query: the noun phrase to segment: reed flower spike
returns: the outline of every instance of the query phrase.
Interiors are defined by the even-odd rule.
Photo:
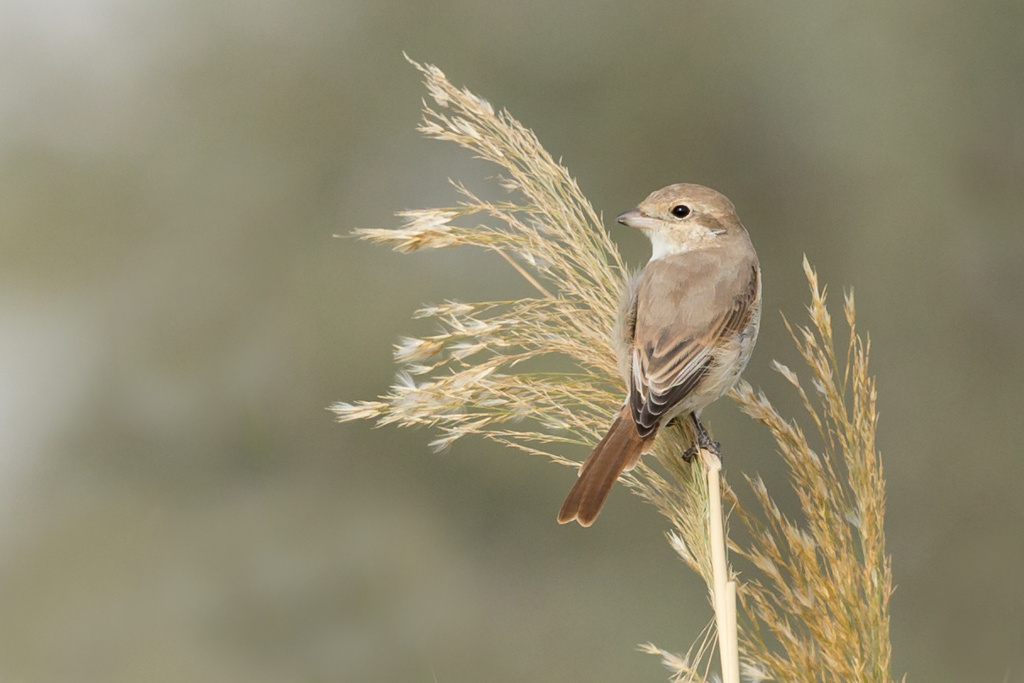
[[[684,656],[647,644],[642,649],[660,656],[674,681],[711,681],[713,645],[717,637],[723,680],[890,682],[889,599],[893,585],[883,528],[885,501],[882,465],[875,443],[876,389],[868,370],[869,343],[856,333],[853,293],[845,297],[843,310],[850,336],[837,354],[825,292],[805,258],[804,267],[811,288],[810,324],[790,327],[810,382],[780,363],[775,366],[802,399],[814,440],[794,421],[779,416],[766,397],[741,381],[729,395],[772,434],[799,498],[800,513],[785,516],[759,478],[749,477],[751,502],[744,504],[705,451],[690,465],[677,456],[696,440],[688,421],[662,430],[648,457],[619,478],[630,490],[654,505],[669,522],[669,546],[706,582],[715,618]],[[379,425],[428,426],[438,434],[430,446],[442,450],[463,437],[480,436],[573,468],[580,464],[564,456],[568,444],[590,449],[600,439],[626,392],[612,340],[620,293],[629,284],[629,273],[598,216],[566,168],[543,149],[534,133],[468,90],[454,87],[437,67],[412,63],[423,75],[432,104],[425,104],[419,130],[428,137],[454,142],[502,169],[498,181],[509,193],[509,201],[488,201],[455,183],[460,200],[450,207],[401,212],[398,229],[357,229],[357,236],[404,252],[467,245],[495,253],[528,282],[535,296],[512,301],[444,302],[421,309],[415,316],[436,321],[437,334],[399,340],[394,349],[399,376],[389,391],[376,400],[334,404],[331,408],[340,421],[371,419]],[[574,371],[541,372],[530,361],[552,355],[571,360]],[[750,542],[742,546],[726,540],[730,521],[748,529]],[[725,554],[729,550],[744,573],[739,576]],[[732,508],[726,520],[717,500]]]

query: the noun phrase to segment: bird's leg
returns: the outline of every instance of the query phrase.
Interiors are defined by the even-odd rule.
[[[697,443],[686,450],[682,455],[683,461],[690,462],[700,449],[707,450],[721,459],[721,452],[720,443],[712,440],[707,430],[700,420],[696,413],[690,413],[690,417],[694,425],[697,437]]]
[[[698,449],[696,445],[689,447],[681,453],[681,457],[685,463],[691,463],[693,458],[697,453]],[[678,416],[673,418],[670,424],[683,428],[682,421],[684,416]],[[684,428],[683,430],[684,434],[686,431]]]
[[[721,457],[721,450],[720,443],[711,439],[710,435],[695,412],[691,414],[691,418],[694,424],[697,434],[699,448],[707,450],[716,456]]]

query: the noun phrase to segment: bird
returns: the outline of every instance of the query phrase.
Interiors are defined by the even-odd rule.
[[[636,466],[641,456],[652,449],[658,433],[674,420],[692,420],[698,443],[682,455],[688,460],[698,447],[720,455],[719,443],[712,441],[700,418],[701,410],[734,387],[751,356],[758,332],[761,308],[761,272],[756,252],[732,202],[718,191],[694,183],[673,184],[651,193],[636,207],[619,215],[616,222],[642,231],[653,245],[650,260],[624,287],[613,335],[619,368],[628,391],[608,430],[579,469],[579,475],[556,518],[561,525],[574,520],[586,528],[594,522],[619,474]]]

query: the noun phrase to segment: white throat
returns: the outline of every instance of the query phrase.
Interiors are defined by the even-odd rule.
[[[702,247],[709,238],[713,238],[716,233],[706,229],[700,234],[692,236],[688,239],[680,239],[679,234],[671,235],[661,230],[644,230],[645,233],[651,242],[652,246],[652,253],[650,261],[695,250]]]

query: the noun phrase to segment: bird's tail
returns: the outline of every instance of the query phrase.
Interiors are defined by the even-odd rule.
[[[558,522],[564,524],[575,519],[584,527],[590,526],[596,519],[613,485],[623,471],[634,467],[642,454],[653,440],[654,434],[644,439],[639,435],[630,414],[628,406],[624,406],[617,414],[609,430],[593,450],[579,471],[579,478],[569,493],[558,515]]]

